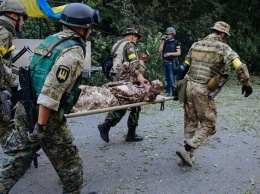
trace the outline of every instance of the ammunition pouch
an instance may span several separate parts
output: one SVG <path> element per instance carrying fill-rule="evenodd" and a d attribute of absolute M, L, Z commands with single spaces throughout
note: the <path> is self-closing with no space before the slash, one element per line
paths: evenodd
<path fill-rule="evenodd" d="M 219 77 L 215 77 L 215 80 L 214 77 L 209 81 L 213 84 L 211 85 L 210 85 L 212 88 L 210 89 L 214 89 L 215 85 L 214 84 L 217 84 L 217 86 L 215 90 L 211 91 L 208 95 L 208 99 L 210 100 L 214 98 L 221 90 L 224 85 L 225 85 L 229 78 L 229 74 L 225 73 L 224 73 L 220 76 L 222 77 L 217 78 Z M 208 88 L 209 86 L 209 85 L 208 83 Z M 218 80 L 219 78 L 219 82 Z"/>
<path fill-rule="evenodd" d="M 177 87 L 178 97 L 180 103 L 184 103 L 186 98 L 186 92 L 187 84 L 188 80 L 184 78 L 185 79 L 180 80 L 176 82 Z"/>
<path fill-rule="evenodd" d="M 68 105 L 69 107 L 70 101 L 69 103 L 69 98 L 70 94 L 68 92 L 64 92 L 61 98 L 60 102 L 59 109 L 61 108 L 65 109 Z"/>
<path fill-rule="evenodd" d="M 207 85 L 208 89 L 211 91 L 213 91 L 217 89 L 218 87 L 219 82 L 220 84 L 221 76 L 215 76 L 211 78 Z"/>
<path fill-rule="evenodd" d="M 224 84 L 228 81 L 229 77 L 229 74 L 225 73 L 224 73 L 220 76 L 216 76 L 210 79 L 210 80 L 207 85 L 207 86 L 210 91 L 214 91 Z"/>
<path fill-rule="evenodd" d="M 74 92 L 74 95 L 72 99 L 71 94 L 71 93 L 67 92 L 69 91 L 64 92 L 60 100 L 59 111 L 63 111 L 63 113 L 68 114 L 69 114 L 73 107 L 76 103 L 79 98 L 81 91 L 81 89 L 78 89 L 78 90 Z"/>

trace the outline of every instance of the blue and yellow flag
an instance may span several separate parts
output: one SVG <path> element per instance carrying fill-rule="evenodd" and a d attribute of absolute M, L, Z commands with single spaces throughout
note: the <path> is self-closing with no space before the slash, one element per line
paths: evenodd
<path fill-rule="evenodd" d="M 60 18 L 62 10 L 64 9 L 67 4 L 61 6 L 55 7 L 52 8 L 47 2 L 46 0 L 18 0 L 22 3 L 23 3 L 27 10 L 28 15 L 29 17 L 38 18 Z"/>

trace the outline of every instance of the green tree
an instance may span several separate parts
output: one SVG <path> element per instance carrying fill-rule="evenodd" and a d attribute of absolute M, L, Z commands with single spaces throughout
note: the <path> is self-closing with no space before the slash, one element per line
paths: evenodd
<path fill-rule="evenodd" d="M 172 26 L 178 31 L 176 37 L 181 43 L 182 54 L 179 61 L 182 62 L 192 43 L 197 40 L 204 37 L 210 33 L 210 29 L 216 21 L 224 21 L 231 25 L 230 36 L 226 41 L 240 56 L 243 62 L 247 63 L 253 73 L 260 72 L 260 37 L 259 28 L 260 2 L 257 0 L 235 0 L 231 1 L 217 0 L 181 0 L 177 1 L 169 0 L 162 1 L 156 0 L 145 0 L 141 1 L 135 0 L 86 0 L 81 1 L 100 11 L 102 21 L 99 25 L 93 28 L 92 36 L 90 40 L 92 44 L 92 56 L 93 64 L 97 65 L 101 63 L 102 58 L 108 55 L 114 42 L 121 37 L 122 30 L 127 27 L 136 27 L 142 35 L 142 37 L 138 44 L 140 52 L 148 49 L 151 55 L 147 62 L 147 70 L 146 74 L 150 80 L 162 76 L 161 65 L 161 57 L 158 49 L 160 38 L 164 33 L 167 27 Z M 51 20 L 51 26 L 55 32 L 61 29 L 57 21 Z M 77 2 L 76 0 L 72 0 L 69 2 Z M 57 1 L 64 2 L 64 0 L 55 0 Z M 33 32 L 30 36 L 34 36 Z"/>

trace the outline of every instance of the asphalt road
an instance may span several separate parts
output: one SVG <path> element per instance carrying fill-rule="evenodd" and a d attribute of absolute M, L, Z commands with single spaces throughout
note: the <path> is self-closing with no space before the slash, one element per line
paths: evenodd
<path fill-rule="evenodd" d="M 159 110 L 159 104 L 143 106 L 138 129 L 138 134 L 144 136 L 144 141 L 136 143 L 128 143 L 123 140 L 126 133 L 126 117 L 115 127 L 110 130 L 110 143 L 106 143 L 100 138 L 97 125 L 105 119 L 106 113 L 67 119 L 70 125 L 76 141 L 84 160 L 84 185 L 81 193 L 85 194 L 94 191 L 100 194 L 179 194 L 187 193 L 192 194 L 260 194 L 260 131 L 259 127 L 260 117 L 260 107 L 259 103 L 260 91 L 258 83 L 254 89 L 254 94 L 247 99 L 240 95 L 240 86 L 226 86 L 217 99 L 218 105 L 217 133 L 206 140 L 204 144 L 196 152 L 196 162 L 192 168 L 178 166 L 179 159 L 175 153 L 183 141 L 183 112 L 182 105 L 176 102 L 166 102 L 164 111 Z M 32 167 L 12 189 L 10 194 L 34 194 L 61 193 L 62 186 L 55 171 L 42 151 L 40 150 L 39 169 Z M 4 153 L 0 150 L 0 159 Z"/>

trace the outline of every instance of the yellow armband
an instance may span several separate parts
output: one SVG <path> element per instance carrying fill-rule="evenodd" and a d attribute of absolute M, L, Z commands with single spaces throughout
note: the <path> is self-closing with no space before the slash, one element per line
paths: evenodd
<path fill-rule="evenodd" d="M 190 62 L 187 60 L 186 60 L 183 62 L 190 66 Z"/>
<path fill-rule="evenodd" d="M 128 57 L 129 60 L 131 60 L 137 57 L 136 56 L 135 54 L 130 54 Z"/>
<path fill-rule="evenodd" d="M 243 63 L 237 58 L 233 61 L 232 60 L 232 64 L 235 69 L 235 70 L 239 68 L 238 67 Z"/>
<path fill-rule="evenodd" d="M 0 52 L 2 53 L 3 57 L 6 53 L 11 52 L 14 50 L 15 50 L 15 46 L 13 45 L 8 49 L 7 49 L 0 45 Z"/>
<path fill-rule="evenodd" d="M 1 52 L 3 56 L 7 53 L 8 50 L 4 48 L 4 47 L 0 45 L 0 52 Z"/>

